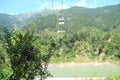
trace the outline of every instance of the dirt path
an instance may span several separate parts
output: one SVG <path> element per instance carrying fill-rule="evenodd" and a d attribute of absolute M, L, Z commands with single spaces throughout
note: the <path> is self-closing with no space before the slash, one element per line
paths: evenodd
<path fill-rule="evenodd" d="M 68 63 L 57 63 L 49 64 L 49 67 L 58 67 L 71 66 L 116 66 L 118 64 L 114 64 L 109 62 L 94 62 L 84 63 L 80 63 L 70 62 Z"/>
<path fill-rule="evenodd" d="M 81 77 L 77 78 L 48 78 L 44 80 L 105 80 L 106 77 Z"/>

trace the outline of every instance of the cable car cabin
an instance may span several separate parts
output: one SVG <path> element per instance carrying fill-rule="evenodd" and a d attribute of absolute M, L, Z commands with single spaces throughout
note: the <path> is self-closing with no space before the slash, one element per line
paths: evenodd
<path fill-rule="evenodd" d="M 64 23 L 64 18 L 62 16 L 60 19 L 59 17 L 58 23 L 61 25 L 65 24 Z"/>

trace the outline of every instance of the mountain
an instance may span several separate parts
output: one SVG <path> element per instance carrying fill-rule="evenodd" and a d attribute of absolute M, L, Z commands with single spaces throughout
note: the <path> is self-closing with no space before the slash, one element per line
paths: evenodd
<path fill-rule="evenodd" d="M 62 13 L 58 12 L 54 14 L 43 17 L 42 18 L 34 19 L 35 20 L 27 24 L 24 28 L 30 29 L 34 29 L 38 31 L 46 29 L 49 29 L 54 31 L 59 29 L 64 30 L 68 32 L 79 31 L 83 29 L 84 28 L 90 28 L 92 27 L 100 29 L 104 31 L 109 31 L 113 29 L 115 29 L 119 27 L 120 27 L 119 21 L 120 19 L 120 12 L 119 14 L 120 8 L 120 4 L 116 5 L 106 6 L 105 7 L 93 8 L 75 7 L 77 6 L 61 11 L 63 12 L 62 18 L 63 16 L 65 20 L 65 24 L 61 26 L 59 25 L 58 24 L 58 20 L 61 16 L 61 14 Z"/>
<path fill-rule="evenodd" d="M 1 14 L 0 15 L 0 23 L 10 27 L 11 28 L 13 28 L 15 26 L 19 26 L 23 24 L 35 14 L 31 12 L 25 12 L 17 15 Z"/>
<path fill-rule="evenodd" d="M 50 15 L 45 16 L 41 18 L 35 19 L 29 23 L 24 26 L 23 28 L 26 32 L 26 30 L 30 30 L 30 31 L 34 30 L 35 34 L 34 35 L 39 39 L 40 43 L 44 44 L 46 46 L 51 43 L 53 50 L 52 54 L 56 56 L 53 59 L 53 61 L 66 60 L 67 62 L 71 58 L 72 61 L 74 61 L 73 58 L 75 58 L 75 60 L 82 62 L 84 62 L 84 60 L 91 61 L 91 59 L 94 59 L 94 61 L 100 56 L 103 54 L 104 55 L 102 61 L 109 59 L 110 59 L 110 57 L 114 56 L 113 59 L 120 60 L 120 53 L 119 55 L 120 49 L 119 45 L 120 41 L 120 4 L 116 5 L 108 6 L 103 7 L 95 8 L 73 7 L 62 11 L 63 12 L 62 16 L 60 12 L 55 13 Z M 65 23 L 64 25 L 59 25 L 58 22 L 59 18 L 62 18 L 60 17 L 64 17 Z M 86 56 L 90 56 L 88 57 L 86 59 Z M 60 57 L 62 56 L 63 58 Z"/>
<path fill-rule="evenodd" d="M 119 55 L 120 49 L 120 4 L 117 5 L 114 5 L 96 8 L 75 7 L 72 7 L 68 9 L 63 10 L 61 16 L 61 11 L 54 11 L 56 12 L 49 11 L 45 11 L 34 13 L 26 13 L 19 15 L 17 15 L 17 18 L 15 14 L 14 16 L 8 15 L 4 15 L 1 19 L 7 23 L 18 22 L 22 28 L 23 32 L 28 30 L 33 31 L 34 29 L 34 35 L 36 40 L 34 44 L 36 47 L 44 47 L 45 50 L 41 50 L 41 53 L 46 53 L 49 49 L 51 53 L 53 57 L 52 56 L 53 61 L 58 61 L 62 62 L 61 60 L 63 60 L 63 62 L 67 61 L 73 61 L 84 62 L 84 60 L 89 61 L 95 61 L 97 60 L 101 62 L 102 61 L 107 61 L 107 58 L 111 63 L 112 59 L 114 62 L 115 60 L 119 62 L 120 58 L 120 53 Z M 64 17 L 65 23 L 64 25 L 59 25 L 58 22 L 59 18 L 62 18 L 60 17 Z M 3 24 L 0 23 L 0 33 L 1 37 L 0 41 L 2 38 Z M 62 32 L 64 33 L 59 33 Z M 20 23 L 21 21 L 21 25 Z"/>
<path fill-rule="evenodd" d="M 9 26 L 9 28 L 13 29 L 14 26 L 19 26 L 19 27 L 24 24 L 26 24 L 26 23 L 38 18 L 40 18 L 47 15 L 52 14 L 54 13 L 50 10 L 44 10 L 40 12 L 25 12 L 15 15 L 4 14 L 0 14 L 0 23 L 6 26 Z"/>
<path fill-rule="evenodd" d="M 10 29 L 11 27 L 14 23 L 18 24 L 18 22 L 14 16 L 6 14 L 0 14 L 0 23 L 6 25 L 6 26 L 10 26 Z"/>
<path fill-rule="evenodd" d="M 112 29 L 118 26 L 119 25 L 120 15 L 119 13 L 120 9 L 120 4 L 116 5 L 114 5 L 102 7 L 96 8 L 91 8 L 79 7 L 75 6 L 68 9 L 63 10 L 63 15 L 62 15 L 65 19 L 65 25 L 64 25 L 61 27 L 59 29 L 62 29 L 70 31 L 75 31 L 84 27 L 94 27 L 103 29 L 105 31 Z M 40 12 L 26 12 L 16 15 L 0 14 L 0 22 L 1 24 L 9 26 L 12 30 L 13 26 L 26 26 L 23 28 L 33 28 L 38 30 L 45 29 L 57 30 L 58 28 L 57 26 L 58 22 L 58 20 L 61 16 L 61 11 L 54 11 L 48 10 L 44 10 Z"/>

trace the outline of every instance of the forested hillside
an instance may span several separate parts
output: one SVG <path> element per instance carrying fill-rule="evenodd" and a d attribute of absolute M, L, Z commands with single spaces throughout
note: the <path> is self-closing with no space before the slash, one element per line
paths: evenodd
<path fill-rule="evenodd" d="M 18 14 L 14 15 L 6 14 L 1 14 L 0 12 L 0 23 L 6 26 L 10 26 L 7 28 L 13 29 L 14 25 L 15 26 L 19 28 L 20 28 L 20 25 L 21 26 L 28 23 L 29 22 L 34 20 L 35 19 L 39 19 L 37 18 L 41 19 L 40 18 L 45 16 L 48 15 L 55 13 L 57 12 L 55 11 L 54 13 L 52 10 L 42 10 L 44 11 L 36 12 L 25 12 Z M 47 13 L 45 12 L 47 11 Z M 18 26 L 19 26 L 19 27 L 18 27 Z"/>
<path fill-rule="evenodd" d="M 82 7 L 73 7 L 69 9 L 63 11 L 63 15 L 65 19 L 65 25 L 61 27 L 60 28 L 60 29 L 64 29 L 66 32 L 66 30 L 70 31 L 74 30 L 76 31 L 77 29 L 77 31 L 84 27 L 84 28 L 87 27 L 87 28 L 92 27 L 98 28 L 103 30 L 104 31 L 108 31 L 115 28 L 119 26 L 119 22 L 120 16 L 119 12 L 120 10 L 120 5 L 115 5 L 117 6 L 108 6 L 100 8 L 91 9 Z M 41 18 L 43 19 L 38 19 L 28 24 L 28 25 L 32 26 L 32 24 L 34 28 L 40 28 L 38 29 L 36 30 L 41 30 L 43 27 L 43 29 L 48 28 L 52 29 L 51 28 L 55 30 L 58 27 L 56 27 L 58 19 L 60 18 L 60 14 L 58 11 L 58 13 Z M 47 14 L 47 11 L 46 12 Z"/>
<path fill-rule="evenodd" d="M 17 26 L 19 24 L 18 21 L 14 16 L 6 14 L 0 14 L 0 23 L 7 26 L 10 26 L 8 27 L 13 29 L 13 25 L 15 22 Z"/>
<path fill-rule="evenodd" d="M 20 13 L 22 14 L 14 15 L 4 14 L 0 14 L 0 23 L 6 26 L 10 26 L 7 28 L 13 29 L 14 26 L 19 26 L 23 24 L 30 18 L 32 18 L 30 17 L 34 14 L 32 13 Z"/>
<path fill-rule="evenodd" d="M 33 35 L 36 36 L 38 39 L 38 43 L 40 43 L 45 46 L 48 47 L 52 46 L 51 49 L 53 49 L 52 52 L 53 57 L 51 59 L 53 62 L 58 61 L 60 61 L 56 59 L 59 59 L 65 61 L 78 61 L 78 62 L 95 60 L 102 61 L 109 60 L 111 61 L 116 60 L 120 60 L 120 43 L 120 22 L 119 24 L 120 16 L 119 12 L 120 10 L 120 4 L 116 5 L 110 6 L 108 6 L 97 8 L 90 8 L 78 7 L 74 7 L 67 9 L 63 10 L 63 16 L 65 20 L 65 24 L 63 25 L 59 25 L 58 23 L 58 19 L 61 17 L 60 12 L 56 11 L 51 12 L 46 10 L 43 14 L 41 12 L 41 15 L 38 14 L 33 18 L 26 24 L 21 26 L 23 31 L 34 31 L 35 34 Z M 0 28 L 2 34 L 3 31 L 3 26 L 1 23 Z M 9 21 L 4 21 L 6 22 L 10 22 L 9 18 L 5 19 Z M 58 31 L 63 31 L 62 33 L 56 32 Z M 38 16 L 40 17 L 35 17 Z M 41 16 L 42 14 L 42 18 Z"/>
<path fill-rule="evenodd" d="M 60 12 L 50 15 L 44 17 L 39 19 L 39 18 L 29 23 L 25 26 L 24 25 L 24 30 L 34 30 L 36 34 L 36 36 L 41 36 L 40 41 L 44 44 L 46 44 L 51 43 L 54 47 L 53 55 L 56 57 L 61 59 L 62 60 L 66 60 L 66 61 L 70 59 L 71 62 L 72 58 L 73 60 L 80 62 L 85 60 L 81 60 L 82 58 L 87 60 L 87 58 L 89 62 L 91 59 L 95 60 L 107 60 L 112 58 L 113 60 L 116 59 L 120 59 L 120 52 L 119 54 L 120 49 L 119 45 L 120 41 L 120 22 L 119 24 L 120 16 L 119 12 L 120 10 L 120 3 L 119 5 L 109 6 L 97 8 L 91 8 L 78 7 L 74 7 L 64 10 L 63 11 L 63 15 L 65 19 L 65 24 L 63 25 L 58 25 L 58 20 L 61 16 L 60 17 Z M 58 29 L 59 30 L 66 31 L 62 33 L 57 33 Z M 54 62 L 54 57 L 53 60 Z M 102 55 L 102 59 L 101 57 Z"/>

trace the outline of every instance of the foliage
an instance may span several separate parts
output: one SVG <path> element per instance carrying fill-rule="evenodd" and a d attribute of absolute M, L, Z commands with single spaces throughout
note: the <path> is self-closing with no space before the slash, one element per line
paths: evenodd
<path fill-rule="evenodd" d="M 35 20 L 32 22 L 26 25 L 25 28 L 30 30 L 31 29 L 34 27 L 36 34 L 37 35 L 42 36 L 46 36 L 46 34 L 52 37 L 53 39 L 52 43 L 54 44 L 54 50 L 53 55 L 56 59 L 57 58 L 62 57 L 62 60 L 70 60 L 67 58 L 71 58 L 72 61 L 74 57 L 75 58 L 80 58 L 80 56 L 84 56 L 85 58 L 86 54 L 88 58 L 95 60 L 105 61 L 109 58 L 116 60 L 118 60 L 120 59 L 119 55 L 120 55 L 119 51 L 120 51 L 119 45 L 120 37 L 119 39 L 120 33 L 120 26 L 119 21 L 120 17 L 116 17 L 119 16 L 120 16 L 119 11 L 118 13 L 120 5 L 115 5 L 117 6 L 111 6 L 99 8 L 91 9 L 80 7 L 73 7 L 69 9 L 67 9 L 63 11 L 65 20 L 65 24 L 63 25 L 58 25 L 57 23 L 57 19 L 60 17 L 58 12 L 56 15 L 49 15 L 44 17 L 40 19 Z M 57 33 L 56 34 L 57 30 L 62 30 L 66 32 L 64 33 Z M 49 41 L 51 39 L 46 38 L 42 39 L 45 41 Z M 42 33 L 42 35 L 39 35 L 39 33 Z M 29 25 L 33 27 L 31 27 L 27 26 Z M 54 60 L 56 61 L 58 59 Z M 47 32 L 46 30 L 47 28 Z"/>
<path fill-rule="evenodd" d="M 0 39 L 0 80 L 7 80 L 7 79 L 10 75 L 12 71 L 10 67 L 10 64 L 8 59 L 8 55 L 6 53 L 4 48 L 3 47 L 2 41 Z"/>
<path fill-rule="evenodd" d="M 120 75 L 116 76 L 114 76 L 106 78 L 105 80 L 119 80 L 120 79 Z"/>
<path fill-rule="evenodd" d="M 15 29 L 11 32 L 7 29 L 5 29 L 5 39 L 7 44 L 6 47 L 7 52 L 10 58 L 10 61 L 11 67 L 13 71 L 12 75 L 9 78 L 9 80 L 19 80 L 24 79 L 29 80 L 33 80 L 35 76 L 40 76 L 41 80 L 43 78 L 47 78 L 45 77 L 50 76 L 50 74 L 47 70 L 48 63 L 50 56 L 50 51 L 47 50 L 50 48 L 37 44 L 39 45 L 35 44 L 36 43 L 36 39 L 33 34 L 33 32 L 29 32 L 29 31 L 26 32 L 20 31 L 16 29 Z M 46 54 L 45 50 L 49 52 Z M 48 49 L 47 49 L 45 48 L 49 48 Z"/>
<path fill-rule="evenodd" d="M 120 18 L 120 4 L 117 5 L 91 9 L 82 7 L 73 7 L 62 11 L 65 19 L 65 24 L 63 25 L 58 25 L 57 19 L 58 20 L 60 16 L 61 18 L 59 11 L 57 12 L 49 13 L 49 15 L 45 12 L 47 14 L 39 15 L 39 14 L 32 16 L 35 18 L 27 21 L 31 21 L 29 22 L 23 26 L 22 30 L 14 29 L 13 31 L 13 22 L 17 23 L 16 24 L 16 25 L 20 25 L 21 23 L 16 16 L 4 15 L 0 14 L 0 67 L 0 80 L 19 80 L 23 79 L 26 80 L 30 80 L 34 78 L 35 76 L 39 76 L 42 79 L 50 75 L 52 75 L 47 71 L 49 60 L 49 59 L 53 62 L 70 62 L 74 61 L 79 62 L 92 61 L 90 60 L 97 61 L 116 61 L 120 64 L 120 26 L 119 22 Z M 5 29 L 5 39 L 3 38 L 4 30 L 4 25 L 2 24 L 9 25 L 10 31 L 7 29 Z M 116 80 L 120 78 L 119 76 L 115 76 L 111 77 L 106 79 L 107 80 Z M 57 30 L 61 30 L 66 32 L 60 33 L 58 33 Z M 27 15 L 21 19 L 27 19 Z M 33 35 L 33 31 L 34 29 L 34 33 Z M 51 60 L 50 58 L 52 56 Z M 5 45 L 7 46 L 2 46 Z"/>
<path fill-rule="evenodd" d="M 49 15 L 44 16 L 37 18 L 35 18 L 28 23 L 23 26 L 23 30 L 26 31 L 30 31 L 34 30 L 34 36 L 38 38 L 36 41 L 36 42 L 35 46 L 39 46 L 40 49 L 41 47 L 41 54 L 48 53 L 49 53 L 49 49 L 51 51 L 52 55 L 52 60 L 54 60 L 50 62 L 58 61 L 62 60 L 62 62 L 71 61 L 76 61 L 81 62 L 86 59 L 96 61 L 94 60 L 101 61 L 108 61 L 106 60 L 115 61 L 120 61 L 120 36 L 120 23 L 119 25 L 120 15 L 119 13 L 120 9 L 120 4 L 117 5 L 109 6 L 98 8 L 91 8 L 78 7 L 74 7 L 67 9 L 63 10 L 64 20 L 65 18 L 65 24 L 63 25 L 58 25 L 58 21 L 57 20 L 61 17 L 59 11 Z M 66 32 L 60 33 L 58 33 L 57 30 L 61 30 Z"/>

